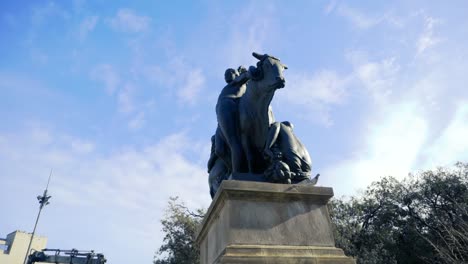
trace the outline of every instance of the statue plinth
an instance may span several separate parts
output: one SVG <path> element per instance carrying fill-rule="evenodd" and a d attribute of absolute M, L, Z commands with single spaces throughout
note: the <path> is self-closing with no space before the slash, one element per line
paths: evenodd
<path fill-rule="evenodd" d="M 332 226 L 326 204 L 333 195 L 333 188 L 304 185 L 290 185 L 255 182 L 224 180 L 221 185 L 206 215 L 197 237 L 197 242 L 200 247 L 202 264 L 226 263 L 326 263 L 330 264 L 355 263 L 353 259 L 345 256 L 342 250 L 335 247 Z"/>

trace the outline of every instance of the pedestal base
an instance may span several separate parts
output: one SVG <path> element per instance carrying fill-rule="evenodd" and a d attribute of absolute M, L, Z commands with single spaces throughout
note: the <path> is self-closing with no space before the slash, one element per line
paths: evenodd
<path fill-rule="evenodd" d="M 335 247 L 331 224 L 326 204 L 333 195 L 331 188 L 302 185 L 292 185 L 237 181 L 223 181 L 206 215 L 196 241 L 200 247 L 201 258 L 201 264 L 230 263 L 307 263 L 328 264 L 355 263 L 353 259 L 345 256 L 342 250 Z"/>
<path fill-rule="evenodd" d="M 228 246 L 220 257 L 215 263 L 231 263 L 233 264 L 250 263 L 287 264 L 308 263 L 319 264 L 355 264 L 354 260 L 345 256 L 342 250 L 334 247 L 293 246 L 269 246 L 247 245 L 234 245 L 232 246 Z"/>

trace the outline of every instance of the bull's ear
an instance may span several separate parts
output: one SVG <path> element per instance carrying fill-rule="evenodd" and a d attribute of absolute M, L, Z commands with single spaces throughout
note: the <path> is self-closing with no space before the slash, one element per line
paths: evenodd
<path fill-rule="evenodd" d="M 284 64 L 282 64 L 285 70 L 288 69 L 288 66 Z"/>
<path fill-rule="evenodd" d="M 252 53 L 253 57 L 257 58 L 258 60 L 262 60 L 264 56 L 264 55 L 259 54 L 259 53 L 254 52 Z"/>

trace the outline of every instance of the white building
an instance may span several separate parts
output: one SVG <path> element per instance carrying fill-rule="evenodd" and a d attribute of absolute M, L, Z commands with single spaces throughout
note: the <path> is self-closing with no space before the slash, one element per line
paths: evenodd
<path fill-rule="evenodd" d="M 0 264 L 23 264 L 26 253 L 31 237 L 31 233 L 27 233 L 22 231 L 15 231 L 7 235 L 6 239 L 0 238 Z M 31 245 L 31 251 L 40 251 L 46 248 L 47 241 L 47 237 L 39 236 L 35 235 Z"/>

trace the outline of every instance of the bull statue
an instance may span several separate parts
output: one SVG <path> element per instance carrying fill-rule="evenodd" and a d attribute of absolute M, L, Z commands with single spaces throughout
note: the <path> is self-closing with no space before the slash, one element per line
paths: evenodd
<path fill-rule="evenodd" d="M 242 67 L 235 69 L 227 69 L 225 73 L 225 80 L 227 84 L 220 93 L 216 107 L 218 126 L 212 142 L 212 151 L 208 167 L 210 174 L 210 192 L 213 197 L 222 179 L 237 179 L 263 181 L 270 181 L 271 177 L 265 176 L 267 168 L 271 176 L 272 161 L 270 147 L 273 146 L 281 148 L 280 142 L 289 142 L 284 136 L 278 141 L 276 136 L 271 144 L 272 124 L 276 124 L 270 104 L 277 89 L 284 88 L 286 83 L 282 72 L 288 68 L 279 59 L 267 54 L 259 54 L 254 52 L 252 55 L 258 60 L 256 67 L 250 66 L 248 70 Z M 295 173 L 303 178 L 309 175 L 308 172 Z M 307 153 L 307 158 L 303 159 L 305 163 L 311 163 Z M 266 147 L 267 141 L 272 145 Z M 298 167 L 292 163 L 290 167 Z M 303 163 L 302 168 L 308 168 Z M 221 160 L 223 164 L 217 164 Z M 296 175 L 290 173 L 287 175 Z"/>

